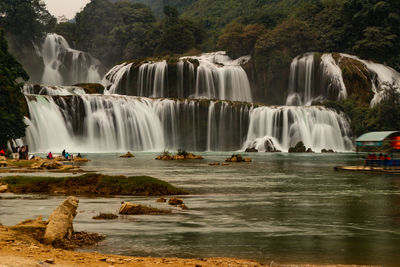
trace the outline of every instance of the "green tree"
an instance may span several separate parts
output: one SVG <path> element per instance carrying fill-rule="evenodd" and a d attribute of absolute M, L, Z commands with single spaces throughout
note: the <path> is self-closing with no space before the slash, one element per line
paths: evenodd
<path fill-rule="evenodd" d="M 186 19 L 180 19 L 179 14 L 176 8 L 167 6 L 164 9 L 165 17 L 160 23 L 162 33 L 159 44 L 156 49 L 155 53 L 158 54 L 168 54 L 166 53 L 180 54 L 185 52 L 193 48 L 202 41 L 203 34 L 202 29 L 198 24 L 194 23 L 190 20 Z"/>
<path fill-rule="evenodd" d="M 21 78 L 26 81 L 29 77 L 22 67 L 8 51 L 8 45 L 5 36 L 4 31 L 0 31 L 0 147 L 4 148 L 9 140 L 19 138 L 25 136 L 25 130 L 26 126 L 23 121 L 24 117 L 23 106 L 24 97 L 21 91 L 23 85 L 16 80 Z"/>
<path fill-rule="evenodd" d="M 252 54 L 256 42 L 259 36 L 263 34 L 266 30 L 264 26 L 257 24 L 244 25 L 234 22 L 226 26 L 222 35 L 219 36 L 217 43 L 217 47 L 226 51 L 228 55 L 234 58 L 237 58 L 241 56 L 246 55 Z"/>
<path fill-rule="evenodd" d="M 44 2 L 40 0 L 2 0 L 0 3 L 0 26 L 13 36 L 17 37 L 18 41 L 24 43 L 41 41 L 45 34 L 47 32 L 55 26 L 56 20 L 47 10 Z"/>

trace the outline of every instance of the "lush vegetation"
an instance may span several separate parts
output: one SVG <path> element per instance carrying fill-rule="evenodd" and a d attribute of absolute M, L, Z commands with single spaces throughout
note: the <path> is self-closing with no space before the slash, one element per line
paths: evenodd
<path fill-rule="evenodd" d="M 22 89 L 22 84 L 17 79 L 29 80 L 29 77 L 22 67 L 8 51 L 8 45 L 5 36 L 4 31 L 0 31 L 0 147 L 5 148 L 7 143 L 9 140 L 19 138 L 25 136 L 25 130 L 26 126 L 23 121 L 24 117 L 24 98 L 21 91 Z"/>
<path fill-rule="evenodd" d="M 62 178 L 58 177 L 38 177 L 16 176 L 5 177 L 0 179 L 0 183 L 8 184 L 8 191 L 16 193 L 41 193 L 48 194 L 59 193 L 71 195 L 72 194 L 116 195 L 171 195 L 186 194 L 184 190 L 177 188 L 166 182 L 152 177 L 144 176 L 134 176 L 130 177 L 120 176 L 111 176 L 92 173 L 82 175 Z"/>
<path fill-rule="evenodd" d="M 80 50 L 87 51 L 96 57 L 101 58 L 102 62 L 109 66 L 124 60 L 149 57 L 156 55 L 173 54 L 181 54 L 193 48 L 202 43 L 203 33 L 201 27 L 192 21 L 187 19 L 180 18 L 177 9 L 169 6 L 164 7 L 164 19 L 157 21 L 151 9 L 143 4 L 133 3 L 125 1 L 113 3 L 107 0 L 92 0 L 76 17 L 74 22 L 66 22 L 58 24 L 55 31 L 65 37 L 72 44 Z"/>
<path fill-rule="evenodd" d="M 179 12 L 183 12 L 186 9 L 193 3 L 197 0 L 129 0 L 130 2 L 144 4 L 150 7 L 154 13 L 157 19 L 158 18 L 162 18 L 164 14 L 164 7 L 167 6 L 172 6 L 178 9 Z M 118 2 L 125 1 L 127 0 L 109 0 L 112 2 Z"/>
<path fill-rule="evenodd" d="M 351 120 L 351 130 L 355 136 L 359 136 L 364 133 L 369 131 L 396 130 L 400 129 L 400 89 L 395 86 L 396 85 L 385 83 L 380 90 L 383 90 L 382 101 L 372 107 L 359 103 L 358 96 L 354 94 L 345 100 L 341 101 L 325 101 L 323 104 L 328 107 L 333 108 L 348 115 Z"/>

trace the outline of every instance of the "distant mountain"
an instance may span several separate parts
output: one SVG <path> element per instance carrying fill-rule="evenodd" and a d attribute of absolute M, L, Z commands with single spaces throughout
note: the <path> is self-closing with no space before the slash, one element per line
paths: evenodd
<path fill-rule="evenodd" d="M 128 0 L 129 1 L 135 3 L 140 3 L 144 4 L 148 6 L 152 9 L 158 19 L 163 17 L 163 10 L 164 6 L 171 6 L 176 7 L 179 11 L 181 13 L 185 11 L 189 6 L 195 2 L 197 1 L 195 0 Z M 126 0 L 110 0 L 111 2 L 115 2 L 126 1 Z"/>

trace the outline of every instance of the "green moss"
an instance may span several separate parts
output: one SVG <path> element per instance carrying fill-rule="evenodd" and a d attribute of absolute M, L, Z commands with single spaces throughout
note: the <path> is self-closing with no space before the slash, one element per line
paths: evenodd
<path fill-rule="evenodd" d="M 111 176 L 92 173 L 74 177 L 39 177 L 13 176 L 5 177 L 0 179 L 0 183 L 8 184 L 10 192 L 17 193 L 43 193 L 50 194 L 57 193 L 70 194 L 119 195 L 172 195 L 187 194 L 184 190 L 177 188 L 166 182 L 152 177 L 144 176 L 134 176 L 130 177 L 120 176 Z"/>

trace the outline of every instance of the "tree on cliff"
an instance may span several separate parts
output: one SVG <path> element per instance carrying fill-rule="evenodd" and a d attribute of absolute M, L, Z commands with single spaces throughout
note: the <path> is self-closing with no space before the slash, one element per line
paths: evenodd
<path fill-rule="evenodd" d="M 24 117 L 23 110 L 23 103 L 24 97 L 21 91 L 22 87 L 22 84 L 18 82 L 18 79 L 28 80 L 29 77 L 22 67 L 8 51 L 8 45 L 4 35 L 4 31 L 0 30 L 0 35 L 0 147 L 4 148 L 6 145 L 8 140 L 23 137 L 25 134 L 25 130 L 26 126 L 23 121 Z"/>

